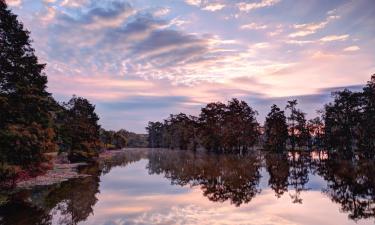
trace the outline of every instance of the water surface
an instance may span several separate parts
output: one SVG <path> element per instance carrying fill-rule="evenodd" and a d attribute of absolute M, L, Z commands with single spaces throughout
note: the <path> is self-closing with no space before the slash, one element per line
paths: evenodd
<path fill-rule="evenodd" d="M 96 224 L 110 225 L 125 224 L 335 224 L 375 224 L 375 170 L 374 161 L 358 159 L 344 159 L 328 155 L 322 152 L 277 154 L 256 152 L 245 155 L 223 155 L 167 150 L 127 150 L 127 151 L 115 160 L 99 165 L 83 168 L 81 172 L 93 175 L 83 179 L 76 179 L 57 185 L 37 188 L 20 192 L 8 197 L 7 201 L 0 206 L 0 224 Z"/>

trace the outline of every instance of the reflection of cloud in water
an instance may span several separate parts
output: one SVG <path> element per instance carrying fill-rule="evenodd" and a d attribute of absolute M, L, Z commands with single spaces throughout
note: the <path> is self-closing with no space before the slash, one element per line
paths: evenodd
<path fill-rule="evenodd" d="M 149 175 L 146 168 L 147 160 L 142 160 L 124 167 L 117 167 L 112 169 L 110 173 L 102 177 L 101 192 L 97 196 L 99 200 L 94 209 L 95 214 L 91 216 L 82 224 L 129 225 L 135 224 L 139 225 L 148 224 L 267 224 L 284 224 L 288 225 L 303 224 L 352 224 L 356 222 L 347 219 L 348 214 L 340 212 L 340 205 L 331 203 L 330 197 L 320 191 L 326 185 L 322 177 L 310 173 L 306 187 L 308 191 L 301 192 L 299 197 L 303 198 L 302 204 L 293 204 L 290 197 L 294 192 L 293 188 L 287 190 L 277 198 L 273 189 L 266 186 L 270 177 L 264 167 L 260 168 L 261 180 L 259 184 L 263 190 L 248 203 L 237 207 L 229 201 L 219 202 L 209 201 L 206 196 L 202 195 L 202 190 L 200 185 L 190 188 L 189 184 L 185 186 L 175 185 L 170 185 L 170 178 L 166 179 L 164 173 Z M 372 224 L 372 220 L 359 220 L 357 224 Z M 178 164 L 182 162 L 171 161 Z"/>
<path fill-rule="evenodd" d="M 217 203 L 208 201 L 203 197 L 199 188 L 195 188 L 190 192 L 183 195 L 172 196 L 166 195 L 158 195 L 142 198 L 134 196 L 116 196 L 124 202 L 107 202 L 106 207 L 113 206 L 113 208 L 104 209 L 99 206 L 101 202 L 113 200 L 113 196 L 109 199 L 99 197 L 99 202 L 95 208 L 96 212 L 94 217 L 90 217 L 85 224 L 127 225 L 160 224 L 239 224 L 243 225 L 274 224 L 290 225 L 301 224 L 352 224 L 354 221 L 348 221 L 346 215 L 339 213 L 339 206 L 331 204 L 330 200 L 318 191 L 308 192 L 304 193 L 304 205 L 292 204 L 288 195 L 284 195 L 280 199 L 276 200 L 272 190 L 265 190 L 250 203 L 237 208 L 229 203 Z M 123 208 L 124 211 L 119 211 L 115 204 L 120 204 L 127 205 L 127 208 Z M 362 224 L 372 224 L 371 221 L 362 221 Z"/>

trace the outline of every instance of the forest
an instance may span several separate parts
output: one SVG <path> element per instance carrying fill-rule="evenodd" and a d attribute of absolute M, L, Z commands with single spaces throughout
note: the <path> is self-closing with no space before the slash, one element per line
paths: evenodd
<path fill-rule="evenodd" d="M 320 150 L 324 149 L 339 152 L 345 155 L 351 155 L 356 152 L 366 157 L 372 157 L 375 152 L 375 76 L 373 74 L 361 92 L 354 92 L 347 89 L 332 93 L 333 101 L 324 105 L 323 110 L 319 110 L 320 116 L 308 120 L 306 113 L 299 109 L 297 100 L 288 101 L 285 107 L 281 108 L 276 105 L 272 105 L 263 125 L 260 125 L 256 118 L 258 113 L 245 102 L 234 98 L 227 103 L 215 102 L 207 104 L 201 111 L 198 117 L 190 116 L 183 113 L 173 115 L 161 122 L 149 122 L 147 127 L 149 147 L 154 148 L 188 149 L 195 150 L 202 148 L 211 151 L 219 152 L 236 153 L 256 148 L 280 152 L 288 150 Z"/>

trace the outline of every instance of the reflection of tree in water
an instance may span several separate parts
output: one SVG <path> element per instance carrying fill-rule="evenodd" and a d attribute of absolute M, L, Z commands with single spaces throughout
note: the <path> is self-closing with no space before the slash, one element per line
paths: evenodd
<path fill-rule="evenodd" d="M 85 169 L 88 174 L 93 175 L 82 179 L 75 179 L 56 185 L 47 188 L 45 187 L 39 190 L 29 191 L 23 191 L 13 195 L 10 197 L 10 201 L 0 207 L 0 224 L 9 225 L 53 224 L 52 222 L 60 224 L 77 224 L 77 223 L 85 220 L 93 211 L 93 207 L 97 201 L 96 195 L 99 191 L 99 176 L 100 172 L 96 166 Z M 58 221 L 52 221 L 54 215 L 58 215 Z"/>
<path fill-rule="evenodd" d="M 349 218 L 355 220 L 375 217 L 375 173 L 374 160 L 355 159 L 343 159 L 336 156 L 332 156 L 322 162 L 316 171 L 328 182 L 327 187 L 324 191 L 330 197 L 332 201 L 341 205 L 341 210 L 346 213 L 349 213 Z"/>
<path fill-rule="evenodd" d="M 268 184 L 272 190 L 274 190 L 275 194 L 278 198 L 282 196 L 284 192 L 288 191 L 288 187 L 289 167 L 288 158 L 286 154 L 280 153 L 273 153 L 269 152 L 271 153 L 266 153 L 265 157 L 266 167 L 268 172 L 270 176 L 268 183 Z"/>
<path fill-rule="evenodd" d="M 309 190 L 305 187 L 309 179 L 309 173 L 310 155 L 305 153 L 292 152 L 288 155 L 285 153 L 279 153 L 267 152 L 264 157 L 266 165 L 266 168 L 270 176 L 268 183 L 271 189 L 275 191 L 275 195 L 279 198 L 288 190 L 292 193 L 288 194 L 291 196 L 293 203 L 302 203 L 302 199 L 300 195 L 302 191 Z"/>
<path fill-rule="evenodd" d="M 309 190 L 304 186 L 308 183 L 309 179 L 309 173 L 310 155 L 308 154 L 301 153 L 295 152 L 291 152 L 288 160 L 290 165 L 289 177 L 288 182 L 291 188 L 294 192 L 295 193 L 290 193 L 290 195 L 293 201 L 293 203 L 302 203 L 302 199 L 300 196 L 301 192 L 304 191 Z"/>
<path fill-rule="evenodd" d="M 122 152 L 119 152 L 113 156 L 107 159 L 102 160 L 100 163 L 100 167 L 102 170 L 102 174 L 104 175 L 110 172 L 111 168 L 119 166 L 124 167 L 134 162 L 136 162 L 143 158 L 146 158 L 148 150 L 146 149 L 133 149 L 135 150 L 130 150 Z"/>
<path fill-rule="evenodd" d="M 259 184 L 260 176 L 259 169 L 261 164 L 259 158 L 255 155 L 224 155 L 206 154 L 186 152 L 167 151 L 153 152 L 149 154 L 149 161 L 148 168 L 150 174 L 159 174 L 163 173 L 166 178 L 170 179 L 172 184 L 185 185 L 189 184 L 190 186 L 200 185 L 204 195 L 212 201 L 217 201 L 222 202 L 230 200 L 232 204 L 239 206 L 244 203 L 248 203 L 256 194 L 260 193 Z"/>

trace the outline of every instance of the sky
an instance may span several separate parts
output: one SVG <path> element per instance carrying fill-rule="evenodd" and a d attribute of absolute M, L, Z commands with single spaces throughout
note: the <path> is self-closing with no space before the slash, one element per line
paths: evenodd
<path fill-rule="evenodd" d="M 73 94 L 87 98 L 95 105 L 103 128 L 116 130 L 122 128 L 143 134 L 148 121 L 160 121 L 173 114 L 182 112 L 195 115 L 209 102 L 227 101 L 234 97 L 244 100 L 254 109 L 259 112 L 258 121 L 262 123 L 273 102 L 284 108 L 287 100 L 297 99 L 302 110 L 306 112 L 308 118 L 316 117 L 316 110 L 322 109 L 324 104 L 332 100 L 330 92 L 346 88 L 359 91 L 375 72 L 375 0 L 309 0 L 303 1 L 285 0 L 74 0 L 5 0 L 31 33 L 32 43 L 40 62 L 47 64 L 45 72 L 49 78 L 48 89 L 58 101 L 67 101 Z"/>

